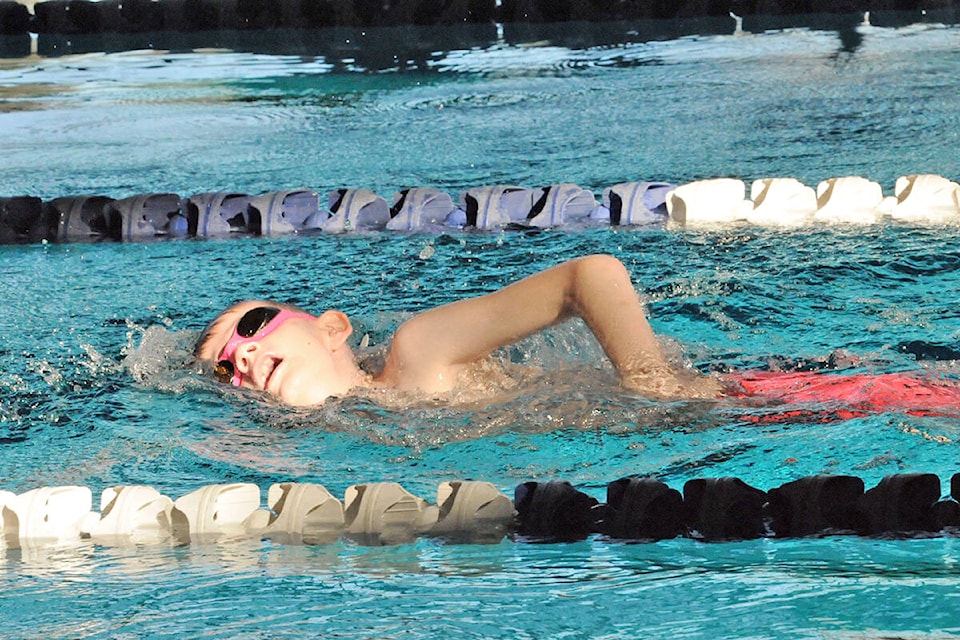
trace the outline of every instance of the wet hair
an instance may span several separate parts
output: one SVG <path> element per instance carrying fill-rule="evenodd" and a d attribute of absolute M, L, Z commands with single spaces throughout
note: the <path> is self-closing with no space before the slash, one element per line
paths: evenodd
<path fill-rule="evenodd" d="M 233 304 L 218 315 L 206 325 L 198 337 L 194 345 L 193 352 L 195 358 L 199 359 L 202 350 L 210 340 L 214 330 L 220 324 L 227 313 L 239 305 L 250 300 L 243 300 Z M 311 313 L 293 304 L 262 300 L 263 306 L 274 306 L 284 310 L 307 314 Z"/>

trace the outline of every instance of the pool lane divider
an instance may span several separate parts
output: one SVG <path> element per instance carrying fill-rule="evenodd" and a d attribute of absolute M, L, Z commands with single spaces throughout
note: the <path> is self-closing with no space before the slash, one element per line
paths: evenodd
<path fill-rule="evenodd" d="M 345 539 L 370 546 L 406 544 L 420 537 L 441 538 L 450 542 L 497 543 L 508 537 L 518 542 L 571 542 L 597 535 L 611 541 L 657 541 L 681 537 L 712 542 L 766 538 L 791 538 L 848 535 L 900 538 L 960 535 L 960 472 L 951 478 L 949 495 L 941 495 L 940 479 L 933 473 L 908 473 L 888 475 L 868 491 L 859 477 L 840 475 L 811 475 L 765 491 L 734 477 L 695 479 L 686 482 L 681 492 L 652 477 L 625 477 L 609 483 L 604 503 L 561 480 L 518 484 L 513 500 L 486 481 L 452 481 L 439 484 L 435 503 L 430 503 L 391 481 L 348 486 L 342 502 L 317 483 L 276 483 L 267 490 L 267 508 L 262 508 L 260 487 L 250 483 L 210 484 L 174 500 L 149 486 L 112 486 L 102 492 L 99 512 L 92 511 L 92 490 L 82 486 L 41 487 L 18 495 L 0 490 L 0 529 L 4 548 L 13 549 L 92 543 L 105 546 L 211 544 L 247 539 L 267 539 L 279 544 L 318 545 Z"/>
<path fill-rule="evenodd" d="M 185 197 L 172 193 L 148 193 L 117 199 L 103 195 L 63 196 L 46 201 L 31 195 L 0 197 L 0 244 L 39 242 L 147 241 L 163 238 L 213 238 L 286 235 L 315 232 L 333 234 L 376 231 L 411 232 L 442 232 L 454 229 L 500 230 L 573 229 L 601 226 L 638 227 L 663 226 L 698 226 L 736 223 L 780 227 L 832 224 L 873 224 L 888 220 L 917 224 L 960 223 L 960 184 L 937 174 L 917 174 L 897 178 L 892 196 L 884 196 L 880 184 L 858 176 L 825 179 L 814 189 L 793 178 L 761 178 L 753 181 L 748 198 L 745 182 L 734 178 L 717 178 L 677 185 L 666 182 L 623 182 L 604 188 L 599 196 L 570 182 L 532 188 L 516 185 L 488 185 L 463 189 L 457 199 L 435 187 L 415 187 L 396 191 L 389 200 L 367 188 L 339 188 L 322 195 L 311 188 L 271 191 L 255 195 L 228 191 L 207 192 Z"/>

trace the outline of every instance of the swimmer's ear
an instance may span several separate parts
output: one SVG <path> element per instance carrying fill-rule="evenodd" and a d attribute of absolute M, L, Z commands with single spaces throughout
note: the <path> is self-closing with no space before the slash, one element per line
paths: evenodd
<path fill-rule="evenodd" d="M 341 311 L 329 310 L 323 313 L 319 316 L 318 320 L 326 335 L 329 336 L 331 349 L 336 349 L 342 346 L 352 333 L 352 326 L 347 315 Z"/>

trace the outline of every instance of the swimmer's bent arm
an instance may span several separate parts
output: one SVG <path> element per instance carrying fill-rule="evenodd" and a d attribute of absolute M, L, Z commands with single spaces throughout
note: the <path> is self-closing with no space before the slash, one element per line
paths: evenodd
<path fill-rule="evenodd" d="M 623 264 L 611 255 L 593 255 L 569 261 L 526 278 L 490 294 L 456 302 L 424 312 L 401 325 L 394 338 L 385 372 L 428 387 L 435 376 L 448 374 L 450 369 L 482 358 L 501 346 L 513 343 L 541 329 L 573 316 L 582 318 L 596 337 L 626 386 L 659 396 L 675 397 L 716 395 L 712 380 L 687 372 L 680 372 L 667 361 L 647 319 L 642 305 Z"/>

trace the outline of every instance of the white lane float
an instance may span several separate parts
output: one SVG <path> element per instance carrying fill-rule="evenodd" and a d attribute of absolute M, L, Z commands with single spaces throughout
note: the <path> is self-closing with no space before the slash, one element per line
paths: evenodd
<path fill-rule="evenodd" d="M 100 513 L 91 512 L 81 521 L 80 532 L 81 538 L 89 538 L 97 543 L 114 546 L 162 541 L 169 538 L 172 530 L 172 519 L 171 515 L 174 505 L 172 500 L 150 486 L 131 485 L 106 488 L 101 494 Z"/>
<path fill-rule="evenodd" d="M 253 531 L 259 531 L 262 537 L 286 544 L 324 544 L 333 542 L 345 532 L 344 506 L 321 485 L 312 483 L 296 483 L 288 482 L 271 485 L 268 490 L 268 502 L 269 510 L 258 510 L 247 522 L 248 528 Z"/>
<path fill-rule="evenodd" d="M 504 538 L 512 529 L 515 513 L 513 501 L 498 490 L 492 483 L 479 481 L 442 482 L 438 487 L 435 519 L 426 534 L 433 536 L 464 538 L 472 542 L 485 542 L 494 543 Z"/>
<path fill-rule="evenodd" d="M 894 196 L 890 198 L 889 216 L 897 220 L 912 222 L 945 222 L 960 216 L 960 184 L 938 175 L 921 174 L 899 177 L 895 185 Z"/>
<path fill-rule="evenodd" d="M 429 509 L 426 501 L 412 494 L 397 483 L 389 482 L 353 485 L 345 491 L 344 506 L 346 535 L 365 544 L 380 545 L 405 543 L 413 541 L 418 535 L 428 529 L 436 518 L 436 512 Z"/>
<path fill-rule="evenodd" d="M 749 223 L 759 225 L 800 226 L 809 223 L 818 206 L 816 193 L 814 189 L 793 178 L 764 178 L 753 181 L 749 195 L 753 203 L 753 209 L 747 213 L 746 219 Z"/>
<path fill-rule="evenodd" d="M 692 182 L 675 188 L 668 193 L 666 199 L 667 210 L 670 221 L 684 225 L 692 225 L 728 223 L 746 219 L 753 207 L 753 203 L 745 198 L 746 187 L 742 180 L 730 178 L 718 178 Z"/>
<path fill-rule="evenodd" d="M 45 545 L 59 545 L 80 539 L 82 524 L 91 512 L 92 494 L 90 488 L 79 486 L 39 487 L 16 496 L 7 495 L 2 508 L 3 538 L 7 547 L 16 548 Z"/>
<path fill-rule="evenodd" d="M 821 222 L 856 224 L 872 224 L 878 222 L 883 215 L 881 207 L 883 196 L 882 188 L 878 183 L 858 176 L 832 178 L 821 182 L 817 186 L 817 201 L 818 207 L 814 215 L 815 220 Z"/>
<path fill-rule="evenodd" d="M 86 487 L 69 486 L 36 488 L 19 495 L 0 490 L 0 548 L 32 548 L 90 541 L 107 547 L 165 543 L 206 544 L 249 538 L 270 539 L 283 544 L 328 544 L 345 537 L 371 546 L 409 542 L 420 536 L 438 536 L 494 544 L 512 531 L 515 513 L 512 500 L 487 482 L 452 481 L 439 484 L 436 504 L 431 504 L 392 481 L 348 486 L 341 502 L 320 484 L 287 482 L 270 485 L 267 494 L 267 508 L 261 508 L 260 489 L 253 483 L 208 484 L 173 501 L 152 487 L 136 485 L 110 487 L 101 492 L 100 513 L 92 511 L 92 492 Z"/>
<path fill-rule="evenodd" d="M 174 503 L 171 512 L 172 533 L 180 542 L 210 542 L 226 537 L 241 537 L 247 534 L 247 521 L 260 506 L 260 492 L 258 487 L 251 483 L 231 483 L 205 486 L 177 499 Z"/>

